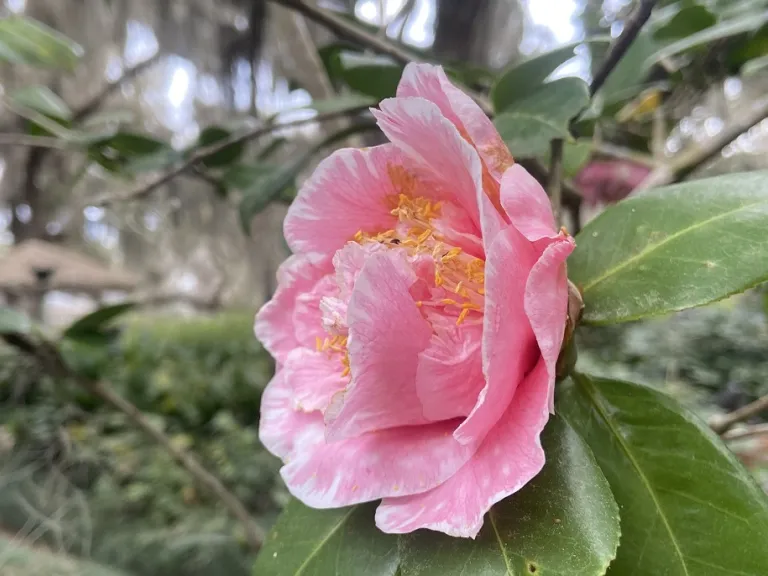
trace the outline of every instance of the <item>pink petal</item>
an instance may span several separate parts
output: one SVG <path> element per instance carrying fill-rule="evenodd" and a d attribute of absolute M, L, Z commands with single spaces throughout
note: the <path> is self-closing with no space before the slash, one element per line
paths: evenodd
<path fill-rule="evenodd" d="M 416 390 L 426 418 L 436 421 L 465 416 L 469 414 L 485 382 L 482 370 L 481 345 L 482 339 L 482 327 L 469 325 L 458 327 L 454 326 L 453 334 L 433 334 L 429 347 L 420 354 L 416 376 Z"/>
<path fill-rule="evenodd" d="M 256 316 L 254 330 L 256 336 L 279 364 L 284 362 L 291 350 L 299 345 L 293 321 L 293 317 L 297 299 L 300 295 L 311 291 L 322 277 L 331 270 L 329 260 L 317 262 L 305 256 L 292 255 L 278 269 L 278 287 L 273 298 L 260 309 Z"/>
<path fill-rule="evenodd" d="M 261 414 L 259 424 L 259 438 L 262 444 L 273 454 L 283 459 L 287 457 L 294 449 L 294 443 L 297 433 L 312 422 L 319 422 L 322 426 L 322 415 L 318 414 L 313 415 L 295 410 L 293 400 L 293 391 L 284 378 L 283 370 L 278 370 L 262 394 L 261 405 Z"/>
<path fill-rule="evenodd" d="M 559 235 L 544 251 L 532 269 L 525 290 L 525 310 L 546 366 L 549 379 L 549 410 L 554 413 L 554 388 L 556 373 L 556 365 L 562 344 L 567 316 L 568 298 L 567 278 L 565 261 L 575 247 L 575 241 L 569 236 Z"/>
<path fill-rule="evenodd" d="M 405 67 L 397 92 L 397 97 L 422 97 L 436 104 L 444 116 L 455 125 L 461 134 L 474 145 L 488 169 L 497 181 L 501 179 L 503 173 L 513 162 L 513 158 L 490 119 L 470 97 L 451 83 L 440 66 L 411 63 Z"/>
<path fill-rule="evenodd" d="M 426 423 L 416 392 L 415 381 L 419 353 L 427 347 L 431 336 L 431 326 L 422 316 L 409 291 L 417 278 L 404 256 L 395 250 L 370 254 L 357 280 L 348 307 L 349 342 L 348 347 L 352 379 L 343 398 L 343 404 L 338 413 L 327 414 L 329 441 L 356 436 L 370 431 L 399 426 Z"/>
<path fill-rule="evenodd" d="M 461 443 L 480 441 L 496 423 L 507 408 L 519 383 L 535 363 L 537 353 L 534 336 L 523 306 L 527 280 L 537 256 L 533 245 L 520 235 L 514 227 L 510 226 L 499 234 L 488 252 L 485 271 L 485 308 L 483 322 L 483 369 L 486 376 L 486 386 L 481 392 L 471 413 L 453 435 Z"/>
<path fill-rule="evenodd" d="M 304 348 L 297 348 L 289 354 L 285 364 L 281 371 L 286 383 L 293 390 L 293 409 L 307 412 L 324 410 L 330 402 L 333 395 L 337 392 L 344 389 L 348 379 L 340 377 L 344 368 L 338 355 L 330 356 L 326 353 Z"/>
<path fill-rule="evenodd" d="M 322 312 L 320 306 L 321 302 L 324 297 L 334 296 L 338 294 L 338 290 L 334 277 L 329 274 L 320 279 L 311 291 L 301 293 L 297 296 L 292 318 L 297 343 L 301 346 L 313 349 L 316 345 L 316 338 L 324 339 L 328 336 L 323 326 Z"/>
<path fill-rule="evenodd" d="M 394 146 L 387 144 L 363 150 L 353 149 L 338 150 L 320 163 L 311 177 L 305 182 L 287 214 L 284 225 L 284 234 L 291 249 L 298 253 L 317 253 L 330 255 L 340 248 L 360 230 L 367 232 L 378 232 L 392 228 L 396 221 L 386 197 L 399 193 L 399 189 L 393 184 L 390 174 L 393 167 L 403 165 L 403 156 Z"/>
<path fill-rule="evenodd" d="M 513 224 L 523 236 L 532 242 L 544 238 L 553 238 L 557 233 L 551 204 L 544 190 L 535 178 L 528 173 L 522 166 L 515 164 L 504 173 L 501 183 L 501 204 Z"/>
<path fill-rule="evenodd" d="M 424 194 L 428 195 L 435 194 L 436 198 L 452 202 L 461 207 L 469 214 L 475 224 L 479 226 L 479 219 L 477 201 L 478 191 L 482 190 L 482 173 L 480 160 L 475 150 L 463 139 L 454 125 L 444 117 L 436 105 L 421 98 L 392 98 L 381 101 L 379 110 L 372 110 L 379 126 L 386 136 L 413 161 L 412 168 L 425 184 Z"/>
<path fill-rule="evenodd" d="M 313 421 L 297 435 L 293 452 L 282 469 L 281 474 L 290 492 L 307 505 L 316 508 L 330 508 L 351 505 L 390 496 L 409 495 L 433 488 L 451 476 L 472 456 L 477 446 L 462 446 L 452 438 L 451 431 L 457 425 L 455 421 L 430 424 L 415 429 L 411 427 L 392 428 L 329 444 L 325 440 L 325 433 L 322 423 Z"/>
<path fill-rule="evenodd" d="M 547 385 L 548 375 L 544 361 L 541 359 L 520 386 L 505 414 L 487 436 L 474 456 L 458 472 L 436 488 L 428 492 L 406 497 L 384 499 L 376 513 L 376 524 L 383 531 L 389 533 L 407 533 L 422 528 L 443 532 L 452 536 L 475 537 L 483 525 L 483 516 L 495 503 L 516 492 L 541 471 L 546 459 L 540 444 L 540 435 L 549 417 L 547 406 Z"/>

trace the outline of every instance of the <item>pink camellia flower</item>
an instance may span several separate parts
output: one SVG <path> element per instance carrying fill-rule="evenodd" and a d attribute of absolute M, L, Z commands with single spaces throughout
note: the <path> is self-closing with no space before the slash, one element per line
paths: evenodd
<path fill-rule="evenodd" d="M 410 64 L 405 70 L 395 98 L 384 100 L 373 113 L 390 143 L 364 150 L 342 149 L 323 161 L 303 187 L 287 215 L 283 231 L 294 254 L 280 267 L 278 291 L 256 316 L 255 333 L 277 360 L 277 372 L 263 394 L 259 437 L 267 448 L 286 462 L 280 473 L 292 494 L 311 508 L 333 508 L 382 499 L 376 514 L 376 525 L 385 532 L 404 533 L 424 527 L 457 536 L 474 537 L 482 527 L 484 514 L 496 502 L 517 491 L 541 470 L 545 459 L 539 439 L 553 406 L 555 368 L 564 333 L 568 294 L 565 260 L 575 246 L 571 237 L 557 230 L 547 196 L 537 182 L 513 160 L 490 120 L 470 98 L 451 84 L 440 67 Z"/>

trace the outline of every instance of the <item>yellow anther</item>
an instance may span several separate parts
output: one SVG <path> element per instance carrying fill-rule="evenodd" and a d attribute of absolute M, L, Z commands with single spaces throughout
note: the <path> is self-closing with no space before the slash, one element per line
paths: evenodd
<path fill-rule="evenodd" d="M 464 308 L 459 315 L 457 320 L 456 323 L 457 326 L 461 324 L 466 318 L 471 310 Z"/>
<path fill-rule="evenodd" d="M 445 305 L 458 305 L 458 304 L 455 300 L 445 298 L 447 299 L 442 299 L 440 300 L 440 304 Z"/>
<path fill-rule="evenodd" d="M 342 372 L 341 375 L 341 377 L 345 377 L 349 375 L 351 370 L 349 366 L 346 366 Z"/>
<path fill-rule="evenodd" d="M 415 303 L 417 307 L 422 307 L 423 305 L 423 301 L 416 301 Z"/>
<path fill-rule="evenodd" d="M 323 350 L 323 340 L 318 336 L 316 336 L 316 348 L 318 352 Z"/>
<path fill-rule="evenodd" d="M 462 294 L 463 281 L 459 281 L 455 288 L 454 289 L 454 293 L 458 294 Z"/>

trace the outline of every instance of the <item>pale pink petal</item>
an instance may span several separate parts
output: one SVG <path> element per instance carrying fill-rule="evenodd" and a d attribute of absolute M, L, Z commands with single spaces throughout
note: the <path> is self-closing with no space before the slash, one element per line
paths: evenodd
<path fill-rule="evenodd" d="M 405 67 L 397 92 L 397 97 L 422 97 L 432 102 L 438 106 L 442 114 L 458 128 L 461 134 L 475 146 L 488 169 L 497 181 L 501 179 L 503 173 L 513 162 L 512 157 L 492 122 L 477 104 L 466 94 L 451 83 L 440 66 L 412 63 Z"/>
<path fill-rule="evenodd" d="M 560 235 L 544 251 L 532 269 L 525 290 L 524 308 L 536 338 L 538 347 L 546 365 L 549 381 L 549 409 L 554 413 L 554 390 L 556 365 L 562 344 L 567 316 L 568 298 L 567 278 L 565 261 L 575 247 L 575 243 L 570 236 Z"/>
<path fill-rule="evenodd" d="M 278 268 L 278 287 L 274 296 L 257 313 L 254 327 L 255 335 L 278 363 L 283 363 L 290 351 L 299 345 L 293 321 L 296 302 L 300 295 L 310 292 L 316 285 L 331 269 L 329 260 L 316 261 L 304 256 L 292 255 Z"/>
<path fill-rule="evenodd" d="M 525 294 L 527 280 L 537 256 L 535 249 L 513 226 L 509 226 L 496 237 L 488 252 L 485 270 L 485 306 L 483 322 L 483 367 L 487 384 L 481 392 L 471 413 L 453 435 L 461 443 L 481 440 L 496 423 L 508 406 L 517 386 L 536 361 L 537 356 L 536 343 L 528 318 L 521 304 Z"/>
<path fill-rule="evenodd" d="M 418 189 L 418 194 L 452 202 L 461 207 L 468 213 L 475 225 L 479 225 L 479 210 L 477 204 L 478 191 L 482 189 L 482 172 L 480 160 L 475 150 L 463 139 L 454 125 L 444 117 L 436 105 L 422 98 L 394 98 L 382 100 L 379 110 L 372 110 L 379 126 L 386 136 L 413 161 L 411 168 L 425 185 L 423 191 Z"/>
<path fill-rule="evenodd" d="M 434 334 L 428 348 L 420 354 L 416 377 L 416 389 L 426 418 L 436 421 L 465 416 L 470 413 L 485 382 L 482 370 L 481 346 L 482 338 L 482 327 L 469 325 L 456 327 L 455 322 L 451 321 L 452 333 Z"/>
<path fill-rule="evenodd" d="M 340 356 L 305 348 L 297 348 L 289 354 L 285 364 L 281 371 L 287 385 L 293 392 L 293 409 L 308 412 L 324 410 L 335 393 L 343 389 L 347 383 L 347 379 L 341 376 L 344 367 L 341 362 Z"/>
<path fill-rule="evenodd" d="M 261 400 L 261 412 L 259 424 L 259 438 L 263 446 L 276 456 L 285 459 L 293 450 L 296 436 L 300 430 L 313 422 L 317 422 L 322 426 L 322 415 L 318 413 L 313 415 L 295 410 L 293 404 L 293 391 L 284 378 L 283 370 L 278 370 L 263 392 Z"/>
<path fill-rule="evenodd" d="M 316 347 L 316 337 L 323 339 L 328 336 L 323 327 L 322 312 L 320 308 L 320 303 L 324 297 L 333 297 L 339 293 L 333 274 L 328 274 L 319 280 L 311 291 L 301 293 L 297 296 L 292 318 L 296 337 L 296 342 L 301 346 L 312 348 Z"/>
<path fill-rule="evenodd" d="M 372 242 L 362 245 L 356 242 L 348 242 L 339 250 L 333 255 L 333 264 L 335 271 L 336 282 L 338 286 L 341 298 L 348 299 L 352 292 L 356 280 L 368 256 L 373 253 L 387 249 L 383 244 Z"/>
<path fill-rule="evenodd" d="M 521 385 L 503 416 L 487 436 L 474 456 L 454 475 L 433 490 L 408 497 L 384 499 L 376 513 L 376 524 L 383 531 L 389 533 L 407 533 L 422 528 L 439 531 L 454 536 L 474 538 L 482 527 L 484 515 L 494 504 L 518 491 L 541 471 L 546 459 L 540 443 L 540 435 L 549 418 L 547 407 L 547 384 L 548 376 L 544 360 L 540 360 Z"/>
<path fill-rule="evenodd" d="M 535 178 L 528 173 L 522 166 L 515 164 L 504 173 L 501 183 L 501 204 L 514 226 L 531 242 L 544 238 L 553 238 L 557 233 L 552 209 L 550 201 L 544 190 Z"/>
<path fill-rule="evenodd" d="M 401 152 L 389 143 L 364 150 L 352 149 L 338 150 L 320 163 L 313 174 L 303 185 L 296 199 L 292 204 L 285 219 L 284 232 L 287 243 L 294 252 L 332 254 L 339 249 L 359 231 L 375 233 L 393 228 L 396 219 L 386 198 L 399 192 L 399 188 L 394 185 L 390 176 L 393 167 L 401 166 L 404 160 Z"/>
<path fill-rule="evenodd" d="M 415 380 L 419 354 L 428 346 L 431 335 L 430 325 L 422 316 L 409 291 L 417 278 L 404 256 L 396 250 L 370 254 L 357 280 L 348 307 L 349 342 L 348 347 L 352 379 L 343 398 L 343 405 L 337 414 L 326 414 L 328 426 L 327 437 L 330 441 L 353 437 L 369 431 L 428 422 L 424 416 L 416 393 Z"/>
<path fill-rule="evenodd" d="M 290 492 L 307 505 L 316 508 L 330 508 L 351 505 L 390 496 L 404 496 L 426 491 L 445 481 L 467 462 L 477 448 L 477 445 L 462 446 L 450 436 L 457 422 L 448 421 L 426 425 L 415 429 L 411 427 L 392 428 L 329 444 L 325 442 L 323 425 L 315 422 L 303 428 L 296 436 L 294 450 L 280 472 Z"/>

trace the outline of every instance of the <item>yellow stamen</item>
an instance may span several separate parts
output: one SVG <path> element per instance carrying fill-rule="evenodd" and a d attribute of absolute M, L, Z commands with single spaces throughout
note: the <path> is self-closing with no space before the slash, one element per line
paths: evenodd
<path fill-rule="evenodd" d="M 462 311 L 459 315 L 458 320 L 457 318 L 456 324 L 457 326 L 461 324 L 465 320 L 468 315 L 470 311 L 470 310 L 466 308 L 462 310 Z"/>

